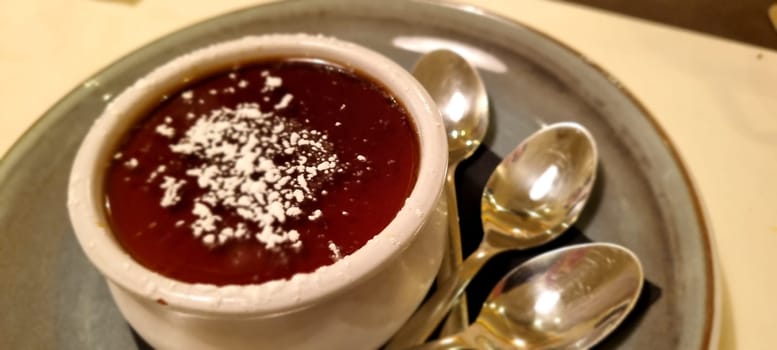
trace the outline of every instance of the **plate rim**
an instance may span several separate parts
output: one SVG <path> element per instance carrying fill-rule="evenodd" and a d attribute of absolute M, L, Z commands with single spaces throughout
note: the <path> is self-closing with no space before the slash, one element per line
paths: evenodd
<path fill-rule="evenodd" d="M 708 314 L 705 318 L 704 335 L 701 349 L 716 349 L 719 343 L 722 308 L 722 279 L 717 250 L 714 243 L 714 233 L 710 224 L 708 212 L 701 197 L 698 187 L 683 158 L 663 126 L 642 101 L 617 78 L 602 66 L 570 45 L 543 31 L 505 15 L 478 5 L 458 2 L 451 0 L 403 0 L 408 2 L 427 6 L 448 8 L 488 20 L 500 22 L 509 26 L 522 28 L 561 48 L 580 60 L 607 80 L 608 84 L 619 92 L 638 109 L 654 130 L 668 151 L 670 157 L 676 164 L 691 201 L 696 223 L 699 228 L 705 259 L 706 289 L 710 294 L 704 304 Z M 85 84 L 120 62 L 124 62 L 144 50 L 172 36 L 221 18 L 254 9 L 279 6 L 283 7 L 306 2 L 304 0 L 286 0 L 245 6 L 200 20 L 163 34 L 116 58 L 96 70 L 78 83 L 49 107 L 15 139 L 0 158 L 0 181 L 8 177 L 13 164 L 17 163 L 24 155 L 25 145 L 39 134 L 43 134 L 51 123 L 57 120 L 53 115 L 56 109 L 76 98 L 83 89 Z M 347 2 L 352 0 L 341 0 L 338 2 Z"/>

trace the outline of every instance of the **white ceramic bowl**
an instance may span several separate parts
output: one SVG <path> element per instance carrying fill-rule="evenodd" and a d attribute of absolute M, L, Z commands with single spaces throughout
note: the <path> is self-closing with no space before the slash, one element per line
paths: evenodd
<path fill-rule="evenodd" d="M 375 348 L 388 339 L 410 315 L 422 300 L 439 267 L 445 240 L 446 220 L 441 194 L 447 163 L 447 147 L 444 128 L 435 105 L 422 87 L 408 72 L 387 58 L 363 47 L 326 37 L 295 34 L 248 37 L 207 47 L 177 58 L 153 71 L 119 95 L 95 122 L 79 149 L 70 176 L 68 203 L 70 218 L 79 242 L 89 259 L 105 276 L 113 296 L 123 315 L 143 338 L 158 349 L 318 349 Z M 118 245 L 109 229 L 103 206 L 103 181 L 105 169 L 121 135 L 142 115 L 140 108 L 179 87 L 185 76 L 200 76 L 223 69 L 235 63 L 278 57 L 302 57 L 323 59 L 357 70 L 382 84 L 405 106 L 417 129 L 421 153 L 418 179 L 404 206 L 388 226 L 360 249 L 332 265 L 285 280 L 245 286 L 218 286 L 185 283 L 162 276 L 138 264 Z"/>

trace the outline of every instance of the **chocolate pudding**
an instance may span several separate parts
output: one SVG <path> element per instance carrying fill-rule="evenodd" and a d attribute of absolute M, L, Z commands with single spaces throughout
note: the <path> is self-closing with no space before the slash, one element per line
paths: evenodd
<path fill-rule="evenodd" d="M 124 135 L 106 172 L 105 203 L 111 229 L 120 245 L 140 264 L 163 275 L 185 282 L 220 285 L 261 283 L 315 270 L 354 252 L 388 225 L 403 205 L 416 181 L 419 163 L 419 143 L 417 133 L 404 108 L 385 88 L 361 74 L 328 62 L 290 58 L 252 63 L 202 78 L 164 97 Z"/>

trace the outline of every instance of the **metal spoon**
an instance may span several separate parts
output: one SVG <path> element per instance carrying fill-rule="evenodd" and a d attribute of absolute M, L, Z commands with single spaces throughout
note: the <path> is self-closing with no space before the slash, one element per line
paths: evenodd
<path fill-rule="evenodd" d="M 387 349 L 400 349 L 419 344 L 426 340 L 450 308 L 455 298 L 462 294 L 469 282 L 486 262 L 496 254 L 509 250 L 520 250 L 538 246 L 554 239 L 575 222 L 589 196 L 595 179 L 597 163 L 597 152 L 593 138 L 585 128 L 575 123 L 559 123 L 541 129 L 525 140 L 502 161 L 487 182 L 481 202 L 481 214 L 484 231 L 484 238 L 477 250 L 466 259 L 458 272 L 440 286 L 431 297 L 394 336 L 388 344 Z"/>
<path fill-rule="evenodd" d="M 643 285 L 643 271 L 639 260 L 631 251 L 616 245 L 604 243 L 592 243 L 563 248 L 540 255 L 524 263 L 510 272 L 494 287 L 476 321 L 462 333 L 420 346 L 416 350 L 451 349 L 586 349 L 593 346 L 614 330 L 629 313 L 638 299 Z"/>
<path fill-rule="evenodd" d="M 476 70 L 463 58 L 454 52 L 443 49 L 427 53 L 420 58 L 413 69 L 413 75 L 426 89 L 439 108 L 447 131 L 449 158 L 446 182 L 446 192 L 449 226 L 449 242 L 437 281 L 448 279 L 452 273 L 460 268 L 463 258 L 457 204 L 455 181 L 455 171 L 460 162 L 471 156 L 481 143 L 488 127 L 488 100 L 484 85 Z M 458 333 L 469 325 L 466 300 L 463 295 L 454 305 L 442 333 L 447 334 Z"/>

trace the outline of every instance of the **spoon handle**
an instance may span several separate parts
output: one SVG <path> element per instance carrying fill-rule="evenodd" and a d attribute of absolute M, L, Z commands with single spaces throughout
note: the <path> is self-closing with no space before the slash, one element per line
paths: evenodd
<path fill-rule="evenodd" d="M 467 327 L 461 332 L 447 337 L 442 338 L 409 348 L 411 350 L 448 350 L 471 349 L 502 349 L 513 348 L 515 344 L 506 343 L 497 338 L 491 333 L 487 327 L 477 322 Z"/>
<path fill-rule="evenodd" d="M 390 350 L 399 350 L 423 343 L 431 334 L 453 305 L 457 297 L 461 295 L 471 280 L 488 260 L 500 251 L 483 242 L 477 250 L 464 261 L 460 269 L 451 278 L 440 284 L 434 293 L 415 313 L 390 340 L 385 349 Z"/>
<path fill-rule="evenodd" d="M 448 337 L 425 343 L 421 345 L 411 347 L 408 349 L 415 350 L 439 350 L 462 349 L 467 349 L 472 348 L 470 344 L 460 337 L 456 335 L 453 335 Z"/>
<path fill-rule="evenodd" d="M 447 203 L 449 243 L 443 259 L 443 266 L 440 270 L 438 277 L 438 284 L 450 278 L 453 273 L 461 268 L 463 259 L 460 225 L 459 221 L 457 199 L 455 180 L 455 173 L 457 168 L 457 164 L 449 164 L 446 180 L 446 195 Z M 455 334 L 464 330 L 469 324 L 466 294 L 462 294 L 460 298 L 454 303 L 441 331 L 441 336 L 445 336 Z"/>

